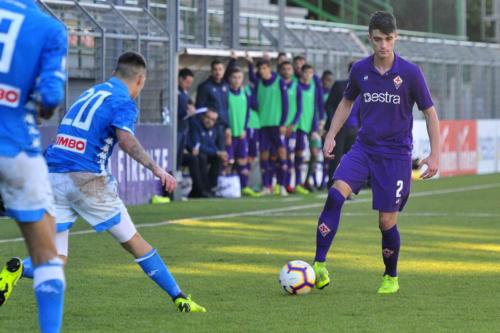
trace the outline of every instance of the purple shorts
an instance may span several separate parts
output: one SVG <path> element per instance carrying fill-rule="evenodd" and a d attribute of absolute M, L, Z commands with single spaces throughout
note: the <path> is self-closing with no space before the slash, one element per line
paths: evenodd
<path fill-rule="evenodd" d="M 295 151 L 301 151 L 305 150 L 306 146 L 306 139 L 308 135 L 304 132 L 300 130 L 297 130 L 296 134 L 296 138 Z"/>
<path fill-rule="evenodd" d="M 382 212 L 391 212 L 402 211 L 408 199 L 410 193 L 411 179 L 411 158 L 406 160 L 389 158 L 365 152 L 358 145 L 354 145 L 350 151 L 342 158 L 339 165 L 335 171 L 334 180 L 341 180 L 347 183 L 356 195 L 369 178 L 370 179 L 372 188 L 373 197 L 372 208 Z"/>
<path fill-rule="evenodd" d="M 247 138 L 242 139 L 239 137 L 232 137 L 232 142 L 231 146 L 228 146 L 226 150 L 227 150 L 229 160 L 238 159 L 244 159 L 248 157 L 248 142 Z"/>
<path fill-rule="evenodd" d="M 252 158 L 254 158 L 258 156 L 258 149 L 260 130 L 258 129 L 254 129 L 250 128 L 248 129 L 247 130 L 248 152 L 248 156 Z"/>
<path fill-rule="evenodd" d="M 260 152 L 266 151 L 277 152 L 279 148 L 285 148 L 285 135 L 280 135 L 278 126 L 274 126 L 272 127 L 264 127 L 260 129 Z"/>

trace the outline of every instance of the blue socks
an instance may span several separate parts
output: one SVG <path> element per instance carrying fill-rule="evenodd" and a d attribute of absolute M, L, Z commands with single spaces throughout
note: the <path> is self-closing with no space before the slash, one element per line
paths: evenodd
<path fill-rule="evenodd" d="M 31 262 L 31 257 L 26 257 L 28 258 L 23 259 L 23 272 L 22 277 L 27 278 L 33 279 L 34 275 L 32 261 Z"/>
<path fill-rule="evenodd" d="M 327 199 L 323 210 L 319 218 L 316 240 L 316 251 L 315 262 L 326 262 L 326 256 L 332 243 L 338 228 L 340 220 L 341 209 L 345 201 L 343 196 L 336 188 L 332 187 L 329 191 Z"/>
<path fill-rule="evenodd" d="M 65 281 L 62 261 L 58 258 L 54 258 L 48 262 L 35 267 L 33 273 L 35 297 L 38 304 L 40 332 L 44 333 L 57 333 L 61 331 L 63 312 L 65 285 Z"/>
<path fill-rule="evenodd" d="M 182 293 L 174 278 L 161 258 L 155 248 L 148 253 L 142 257 L 135 259 L 136 262 L 148 276 L 150 278 L 159 286 L 166 292 L 167 292 L 172 299 L 175 299 L 179 297 L 185 297 Z"/>
<path fill-rule="evenodd" d="M 385 267 L 384 275 L 388 275 L 392 277 L 397 277 L 397 266 L 400 247 L 400 235 L 396 224 L 392 228 L 385 231 L 381 231 L 382 235 L 382 254 Z"/>

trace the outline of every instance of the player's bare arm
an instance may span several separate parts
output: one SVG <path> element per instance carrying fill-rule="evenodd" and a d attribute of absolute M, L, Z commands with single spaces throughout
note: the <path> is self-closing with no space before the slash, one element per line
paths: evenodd
<path fill-rule="evenodd" d="M 344 97 L 337 108 L 333 118 L 331 124 L 330 128 L 326 136 L 325 141 L 323 148 L 323 152 L 325 157 L 330 159 L 334 157 L 333 152 L 335 145 L 335 138 L 337 134 L 340 130 L 349 116 L 352 109 L 353 101 L 350 100 Z"/>
<path fill-rule="evenodd" d="M 433 177 L 437 172 L 439 168 L 439 141 L 440 134 L 439 127 L 439 121 L 435 107 L 433 106 L 423 111 L 425 117 L 427 130 L 429 136 L 431 148 L 431 152 L 429 156 L 420 162 L 420 166 L 427 165 L 427 169 L 421 176 L 422 179 L 428 179 Z"/>
<path fill-rule="evenodd" d="M 154 161 L 144 149 L 137 139 L 130 133 L 124 130 L 116 129 L 116 134 L 120 147 L 135 160 L 142 165 L 153 172 L 153 174 L 159 178 L 163 187 L 164 187 L 166 191 L 171 192 L 175 190 L 176 186 L 176 181 L 174 177 L 168 173 L 158 165 Z"/>

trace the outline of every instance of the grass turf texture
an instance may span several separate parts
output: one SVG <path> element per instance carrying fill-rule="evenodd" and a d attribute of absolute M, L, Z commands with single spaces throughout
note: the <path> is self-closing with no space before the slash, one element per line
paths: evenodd
<path fill-rule="evenodd" d="M 316 224 L 326 194 L 318 195 L 232 200 L 204 200 L 174 203 L 160 206 L 139 206 L 129 208 L 136 225 L 177 219 L 174 224 L 139 229 L 144 238 L 156 246 L 183 289 L 209 310 L 206 314 L 189 315 L 176 313 L 172 302 L 146 277 L 132 259 L 109 235 L 92 233 L 70 237 L 70 259 L 66 270 L 68 286 L 66 296 L 64 332 L 303 332 L 374 332 L 389 331 L 412 332 L 492 332 L 500 330 L 498 291 L 498 279 L 500 272 L 500 175 L 451 178 L 415 183 L 412 189 L 413 196 L 399 220 L 402 242 L 399 270 L 401 290 L 397 295 L 381 296 L 376 293 L 383 272 L 376 212 L 371 210 L 370 194 L 366 191 L 344 207 L 340 228 L 328 259 L 328 266 L 333 274 L 332 286 L 305 296 L 283 295 L 277 281 L 280 268 L 289 260 L 300 259 L 311 262 L 314 256 Z M 0 309 L 0 332 L 36 332 L 36 309 L 30 280 L 21 280 L 8 303 Z M 13 255 L 24 256 L 26 251 L 22 242 L 0 242 L 0 256 L 3 262 Z M 19 237 L 19 233 L 11 221 L 0 221 L 0 240 Z M 196 219 L 191 217 L 236 213 L 232 216 Z M 80 220 L 73 230 L 87 229 L 85 223 Z M 284 209 L 260 214 L 256 212 L 276 208 Z M 475 190 L 463 190 L 474 186 L 489 187 Z"/>

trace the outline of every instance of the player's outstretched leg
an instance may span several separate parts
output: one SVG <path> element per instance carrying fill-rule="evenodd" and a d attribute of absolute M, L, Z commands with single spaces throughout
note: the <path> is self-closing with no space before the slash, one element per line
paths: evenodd
<path fill-rule="evenodd" d="M 192 301 L 191 297 L 183 294 L 174 278 L 161 258 L 156 249 L 153 249 L 143 256 L 135 260 L 145 273 L 151 279 L 172 298 L 179 312 L 206 312 L 205 308 Z"/>
<path fill-rule="evenodd" d="M 4 304 L 8 299 L 11 295 L 14 288 L 21 277 L 23 270 L 23 264 L 20 258 L 12 258 L 7 262 L 5 266 L 0 273 L 0 306 Z"/>
<path fill-rule="evenodd" d="M 187 296 L 182 292 L 175 279 L 156 250 L 136 232 L 134 227 L 127 212 L 123 210 L 122 215 L 122 221 L 117 225 L 109 229 L 110 233 L 120 242 L 122 246 L 136 258 L 135 261 L 149 278 L 153 281 L 172 298 L 179 312 L 206 312 L 206 309 L 193 301 L 190 296 Z M 133 236 L 130 237 L 131 231 Z"/>
<path fill-rule="evenodd" d="M 395 293 L 399 290 L 399 286 L 397 274 L 397 266 L 400 247 L 400 235 L 396 225 L 387 230 L 381 230 L 382 236 L 382 255 L 385 267 L 385 270 L 381 286 L 378 290 L 378 294 L 388 294 Z"/>
<path fill-rule="evenodd" d="M 330 283 L 329 273 L 325 266 L 326 256 L 337 231 L 340 219 L 341 210 L 345 200 L 345 198 L 341 192 L 333 186 L 329 191 L 327 199 L 323 210 L 319 218 L 316 240 L 316 251 L 315 262 L 313 266 L 316 276 L 316 287 L 322 289 Z"/>

